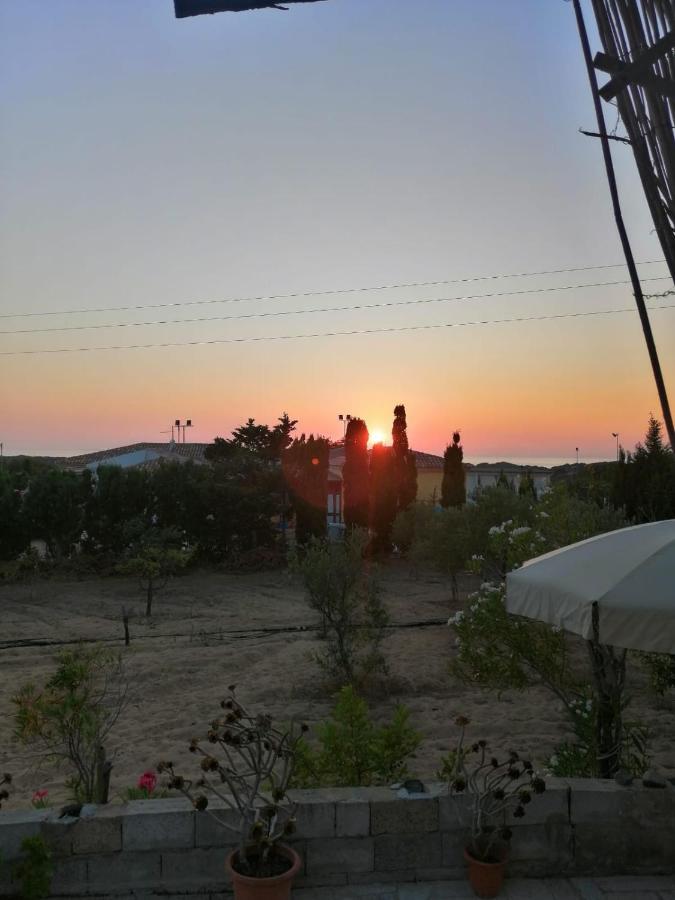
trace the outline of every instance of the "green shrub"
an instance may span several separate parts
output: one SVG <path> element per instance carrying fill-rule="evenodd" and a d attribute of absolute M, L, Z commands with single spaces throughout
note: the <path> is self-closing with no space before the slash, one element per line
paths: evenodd
<path fill-rule="evenodd" d="M 78 648 L 58 653 L 56 670 L 42 687 L 25 684 L 12 699 L 15 709 L 15 735 L 21 742 L 34 748 L 48 762 L 67 762 L 72 772 L 68 782 L 77 802 L 107 802 L 107 767 L 103 744 L 126 704 L 128 685 L 123 675 L 120 657 L 99 648 Z"/>
<path fill-rule="evenodd" d="M 675 655 L 660 653 L 649 653 L 641 652 L 637 655 L 647 672 L 651 690 L 657 697 L 662 698 L 675 686 Z"/>
<path fill-rule="evenodd" d="M 24 900 L 42 900 L 49 897 L 53 871 L 52 855 L 43 838 L 39 835 L 24 838 L 21 845 L 24 855 L 13 867 L 12 873 L 14 877 L 20 884 L 20 897 Z"/>
<path fill-rule="evenodd" d="M 379 586 L 371 563 L 363 558 L 368 535 L 362 530 L 355 529 L 341 542 L 328 542 L 315 539 L 310 540 L 304 549 L 291 559 L 291 567 L 301 577 L 307 592 L 310 607 L 320 614 L 325 648 L 312 656 L 332 681 L 340 685 L 351 684 L 362 686 L 374 673 L 387 671 L 381 645 L 389 619 L 380 599 Z"/>
<path fill-rule="evenodd" d="M 408 775 L 407 765 L 420 743 L 421 737 L 409 723 L 409 711 L 401 705 L 397 707 L 390 723 L 379 727 L 373 724 L 367 704 L 350 685 L 340 691 L 330 719 L 317 727 L 318 748 L 314 749 L 303 739 L 297 748 L 294 775 L 294 787 L 344 786 L 364 786 L 389 783 L 400 780 Z"/>

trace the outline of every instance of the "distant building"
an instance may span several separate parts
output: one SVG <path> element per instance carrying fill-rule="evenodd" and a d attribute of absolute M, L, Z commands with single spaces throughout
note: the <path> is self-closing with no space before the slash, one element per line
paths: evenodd
<path fill-rule="evenodd" d="M 205 462 L 204 451 L 208 445 L 204 443 L 177 443 L 173 442 L 142 442 L 122 447 L 108 449 L 61 459 L 58 465 L 72 471 L 80 472 L 86 469 L 94 471 L 101 465 L 118 466 L 122 468 L 142 467 L 147 468 L 158 464 L 163 461 L 180 463 L 190 461 L 200 464 Z"/>
<path fill-rule="evenodd" d="M 501 474 L 506 478 L 513 490 L 518 491 L 521 479 L 527 474 L 532 478 L 537 496 L 537 498 L 550 489 L 551 470 L 543 467 L 528 467 L 505 462 L 487 463 L 475 465 L 468 464 L 466 468 L 466 491 L 468 500 L 475 500 L 481 491 L 487 488 L 496 486 Z"/>

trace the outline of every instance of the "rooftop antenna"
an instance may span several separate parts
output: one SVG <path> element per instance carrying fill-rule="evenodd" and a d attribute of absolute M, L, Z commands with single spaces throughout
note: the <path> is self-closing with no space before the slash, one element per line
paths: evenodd
<path fill-rule="evenodd" d="M 178 443 L 186 443 L 186 433 L 185 435 L 186 428 L 190 428 L 194 426 L 191 419 L 186 419 L 184 423 L 181 423 L 180 419 L 176 419 L 172 428 L 172 441 L 173 439 L 173 433 L 174 427 L 177 431 Z M 181 428 L 182 430 L 182 442 L 181 439 Z"/>

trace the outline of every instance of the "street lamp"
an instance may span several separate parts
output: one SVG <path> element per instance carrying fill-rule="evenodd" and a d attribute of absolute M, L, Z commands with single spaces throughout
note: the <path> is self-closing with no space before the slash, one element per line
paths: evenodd
<path fill-rule="evenodd" d="M 347 423 L 352 420 L 352 416 L 349 414 L 338 414 L 338 420 L 343 422 L 343 441 L 346 436 L 346 431 Z"/>
<path fill-rule="evenodd" d="M 619 460 L 619 433 L 616 433 L 612 432 L 612 436 L 616 439 L 616 455 L 617 463 Z"/>

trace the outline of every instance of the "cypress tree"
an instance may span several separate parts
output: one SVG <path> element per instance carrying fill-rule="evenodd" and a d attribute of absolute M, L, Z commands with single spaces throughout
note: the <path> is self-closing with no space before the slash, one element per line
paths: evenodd
<path fill-rule="evenodd" d="M 391 532 L 397 508 L 397 499 L 394 456 L 391 448 L 380 443 L 372 446 L 370 462 L 370 526 L 373 533 L 372 547 L 375 552 L 388 552 L 391 548 Z"/>
<path fill-rule="evenodd" d="M 444 467 L 441 494 L 441 505 L 446 508 L 451 507 L 462 507 L 466 502 L 466 496 L 465 473 L 463 463 L 463 449 L 460 443 L 460 433 L 456 431 L 453 434 L 453 442 L 447 446 L 444 455 Z"/>
<path fill-rule="evenodd" d="M 394 410 L 394 420 L 392 430 L 392 449 L 394 460 L 394 470 L 397 498 L 397 511 L 402 511 L 406 509 L 415 501 L 417 494 L 417 472 L 414 454 L 409 448 L 405 405 L 397 405 Z"/>
<path fill-rule="evenodd" d="M 367 446 L 369 434 L 365 421 L 355 417 L 349 421 L 347 426 L 344 443 L 345 451 L 345 461 L 343 467 L 344 520 L 347 528 L 362 527 L 367 529 L 369 522 L 369 463 Z"/>
<path fill-rule="evenodd" d="M 536 488 L 532 477 L 528 469 L 521 476 L 518 489 L 518 495 L 536 500 L 537 498 Z"/>

